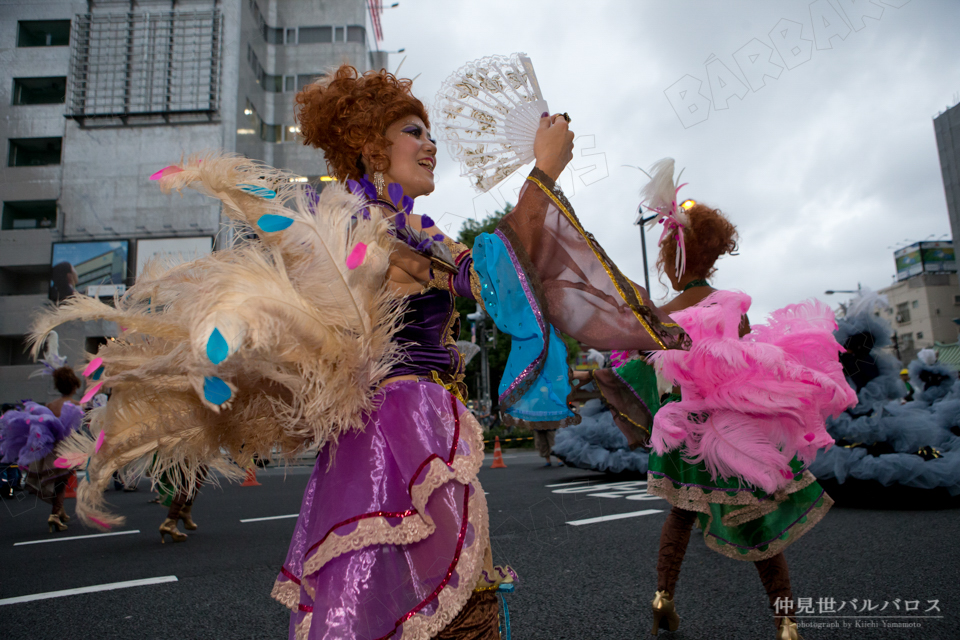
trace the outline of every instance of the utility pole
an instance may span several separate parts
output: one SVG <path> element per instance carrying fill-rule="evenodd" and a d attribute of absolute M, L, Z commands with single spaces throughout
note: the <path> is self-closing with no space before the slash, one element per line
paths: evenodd
<path fill-rule="evenodd" d="M 478 398 L 481 410 L 481 415 L 489 416 L 492 405 L 490 390 L 491 386 L 490 381 L 489 361 L 488 350 L 491 339 L 488 335 L 488 325 L 492 325 L 492 338 L 495 342 L 496 332 L 496 327 L 491 320 L 490 316 L 479 305 L 474 313 L 467 314 L 467 319 L 473 323 L 473 333 L 480 348 L 480 368 Z"/>
<path fill-rule="evenodd" d="M 643 219 L 643 209 L 642 204 L 639 207 L 635 224 L 639 226 L 640 231 L 642 254 L 643 265 L 645 286 L 647 291 L 647 295 L 650 296 L 650 285 L 648 269 L 648 262 L 645 238 L 645 224 L 650 221 L 656 219 L 656 214 Z"/>

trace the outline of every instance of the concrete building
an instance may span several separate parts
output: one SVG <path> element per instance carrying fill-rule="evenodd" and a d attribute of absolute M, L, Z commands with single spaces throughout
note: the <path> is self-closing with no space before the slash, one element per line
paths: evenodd
<path fill-rule="evenodd" d="M 960 317 L 960 296 L 957 292 L 959 276 L 955 273 L 923 273 L 907 278 L 878 292 L 887 296 L 890 306 L 881 316 L 888 319 L 896 335 L 896 345 L 900 360 L 905 364 L 913 360 L 920 349 L 927 347 L 934 347 L 935 343 L 955 343 L 958 339 L 958 326 L 953 320 Z"/>
<path fill-rule="evenodd" d="M 183 246 L 206 252 L 230 241 L 223 229 L 219 203 L 195 193 L 164 195 L 147 177 L 187 154 L 212 148 L 234 151 L 314 180 L 327 174 L 321 153 L 298 144 L 293 116 L 293 95 L 331 66 L 347 61 L 362 71 L 386 66 L 386 54 L 376 50 L 380 3 L 355 0 L 0 0 L 0 112 L 8 160 L 0 169 L 0 197 L 3 207 L 0 235 L 0 402 L 53 399 L 50 378 L 27 378 L 36 367 L 22 351 L 33 313 L 50 302 L 51 282 L 61 276 L 53 265 L 69 262 L 77 276 L 76 290 L 108 297 L 134 282 L 144 251 L 154 251 L 158 240 L 171 251 Z M 109 322 L 66 326 L 60 332 L 61 353 L 74 365 L 117 331 Z"/>
<path fill-rule="evenodd" d="M 940 162 L 944 187 L 954 246 L 960 246 L 960 188 L 960 103 L 938 115 L 934 120 L 934 127 Z"/>

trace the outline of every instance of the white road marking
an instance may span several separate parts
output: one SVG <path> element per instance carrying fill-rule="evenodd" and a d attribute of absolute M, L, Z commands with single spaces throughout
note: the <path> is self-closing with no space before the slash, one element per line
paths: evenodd
<path fill-rule="evenodd" d="M 548 488 L 559 487 L 573 486 L 572 485 L 588 483 L 593 482 L 592 480 L 587 480 L 583 481 L 579 481 L 567 482 L 552 484 L 544 485 Z"/>
<path fill-rule="evenodd" d="M 0 599 L 0 606 L 29 602 L 39 600 L 82 594 L 113 590 L 135 587 L 152 585 L 179 581 L 175 575 L 104 584 L 65 590 L 42 593 L 24 596 Z"/>
<path fill-rule="evenodd" d="M 552 493 L 567 494 L 575 493 L 602 492 L 617 492 L 623 495 L 644 491 L 648 481 L 626 481 L 620 482 L 597 484 L 587 484 L 583 486 L 565 486 L 553 490 Z"/>
<path fill-rule="evenodd" d="M 245 523 L 265 521 L 283 519 L 291 518 L 295 518 L 299 516 L 299 512 L 294 514 L 282 515 L 278 516 L 264 517 L 259 518 L 243 519 L 240 520 L 241 523 Z"/>
<path fill-rule="evenodd" d="M 135 534 L 141 533 L 139 530 L 130 530 L 128 531 L 114 532 L 66 537 L 50 538 L 40 540 L 28 541 L 16 543 L 12 546 L 20 546 L 64 541 L 86 539 L 120 535 Z"/>
<path fill-rule="evenodd" d="M 586 525 L 602 522 L 651 515 L 657 513 L 662 513 L 662 510 L 653 509 L 643 510 L 643 511 L 614 514 L 592 518 L 572 521 L 567 522 L 566 524 L 577 526 Z"/>

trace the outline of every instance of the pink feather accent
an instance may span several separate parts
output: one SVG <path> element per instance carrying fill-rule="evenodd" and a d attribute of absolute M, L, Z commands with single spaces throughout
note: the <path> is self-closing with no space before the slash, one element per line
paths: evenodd
<path fill-rule="evenodd" d="M 81 404 L 84 404 L 88 402 L 93 398 L 103 385 L 103 380 L 89 389 L 86 392 L 81 399 Z"/>
<path fill-rule="evenodd" d="M 698 305 L 671 315 L 693 341 L 690 351 L 658 351 L 650 357 L 665 378 L 675 380 L 682 389 L 683 400 L 663 407 L 656 415 L 651 444 L 660 455 L 684 445 L 688 460 L 695 464 L 702 462 L 713 476 L 736 477 L 771 494 L 787 485 L 794 476 L 788 465 L 795 455 L 804 463 L 811 463 L 819 449 L 831 447 L 834 441 L 825 430 L 825 419 L 857 403 L 856 395 L 846 382 L 837 355 L 843 350 L 831 334 L 837 326 L 831 309 L 819 301 L 809 301 L 775 311 L 766 325 L 755 325 L 749 335 L 739 338 L 740 319 L 750 306 L 750 297 L 740 292 L 717 291 Z"/>
<path fill-rule="evenodd" d="M 98 436 L 95 445 L 95 453 L 98 453 L 102 446 L 104 442 L 105 438 L 105 432 L 101 431 Z"/>
<path fill-rule="evenodd" d="M 69 454 L 66 454 L 62 457 L 57 458 L 53 464 L 58 468 L 62 468 L 67 469 L 82 466 L 86 463 L 88 456 L 81 453 L 73 453 Z"/>
<path fill-rule="evenodd" d="M 151 175 L 149 179 L 153 181 L 159 180 L 163 178 L 183 171 L 183 169 L 175 165 L 171 165 L 160 170 Z"/>
<path fill-rule="evenodd" d="M 346 266 L 351 270 L 358 268 L 363 262 L 365 258 L 367 250 L 367 244 L 362 242 L 358 242 L 346 259 Z"/>
<path fill-rule="evenodd" d="M 94 373 L 103 363 L 102 357 L 96 357 L 89 363 L 82 373 L 83 376 L 88 377 Z"/>
<path fill-rule="evenodd" d="M 104 529 L 108 530 L 112 529 L 112 525 L 109 524 L 97 518 L 87 515 L 87 519 Z"/>

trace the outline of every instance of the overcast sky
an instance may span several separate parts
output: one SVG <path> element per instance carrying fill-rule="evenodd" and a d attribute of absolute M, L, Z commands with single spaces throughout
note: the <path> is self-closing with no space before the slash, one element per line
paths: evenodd
<path fill-rule="evenodd" d="M 721 208 L 740 230 L 740 255 L 721 259 L 714 286 L 742 290 L 752 295 L 754 322 L 772 310 L 814 296 L 836 305 L 839 297 L 823 295 L 826 289 L 881 288 L 893 283 L 893 251 L 911 241 L 949 237 L 950 230 L 932 120 L 960 97 L 960 3 L 956 0 L 877 0 L 865 8 L 881 15 L 837 22 L 841 6 L 865 7 L 867 0 L 722 2 L 685 0 L 658 1 L 488 0 L 482 3 L 441 0 L 402 0 L 398 8 L 384 10 L 382 50 L 406 49 L 391 57 L 391 71 L 406 57 L 399 75 L 416 78 L 414 93 L 431 105 L 442 80 L 464 63 L 485 56 L 523 51 L 530 55 L 551 111 L 569 111 L 577 138 L 573 171 L 561 181 L 580 219 L 630 278 L 643 283 L 639 233 L 633 223 L 643 174 L 622 165 L 648 166 L 665 155 L 675 158 L 689 185 L 681 194 Z M 430 214 L 452 236 L 466 217 L 483 217 L 514 197 L 519 177 L 504 184 L 498 193 L 478 197 L 441 144 L 435 193 L 418 201 L 417 212 Z M 699 83 L 699 113 L 709 116 L 698 123 L 689 113 Z M 667 290 L 657 283 L 651 260 L 652 294 L 662 300 Z M 830 26 L 813 29 L 813 19 Z M 656 237 L 647 246 L 655 255 Z"/>

